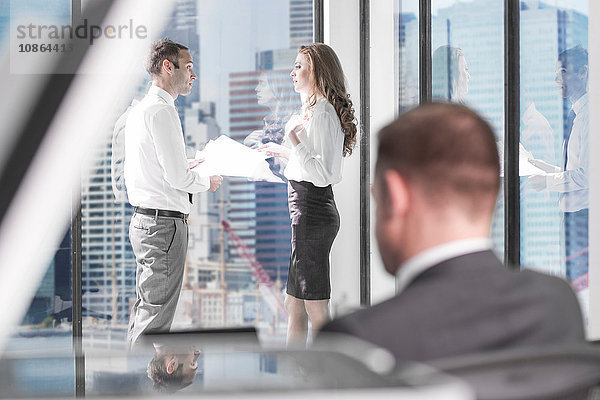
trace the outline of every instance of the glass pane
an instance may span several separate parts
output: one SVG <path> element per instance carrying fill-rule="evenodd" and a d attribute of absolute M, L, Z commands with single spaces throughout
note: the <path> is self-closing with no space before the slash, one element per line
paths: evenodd
<path fill-rule="evenodd" d="M 13 333 L 6 343 L 3 356 L 14 354 L 34 354 L 41 351 L 70 351 L 72 347 L 72 293 L 71 230 L 65 227 L 64 235 L 48 264 L 46 272 L 40 282 L 20 325 L 14 328 Z M 26 26 L 42 21 L 47 24 L 70 24 L 70 1 L 63 0 L 50 2 L 34 0 L 25 2 L 7 0 L 0 2 L 0 48 L 7 50 L 9 35 L 14 37 L 18 25 Z M 34 396 L 47 392 L 55 392 L 62 396 L 74 396 L 75 375 L 73 359 L 61 362 L 61 372 L 42 380 L 37 379 L 38 373 L 48 367 L 49 363 L 44 361 L 37 363 L 25 360 L 19 367 L 18 377 L 15 383 L 28 387 L 27 396 Z M 4 139 L 10 142 L 8 128 Z M 15 77 L 16 86 L 20 84 L 19 78 Z M 64 204 L 69 211 L 72 204 Z"/>
<path fill-rule="evenodd" d="M 432 5 L 432 99 L 437 100 L 448 101 L 465 104 L 479 113 L 492 127 L 496 133 L 501 148 L 504 135 L 504 57 L 503 38 L 504 32 L 504 1 L 496 0 L 476 1 L 470 2 L 433 0 Z M 491 234 L 497 254 L 502 258 L 504 245 L 504 195 L 501 187 L 496 206 Z"/>
<path fill-rule="evenodd" d="M 175 103 L 182 125 L 188 158 L 192 158 L 211 141 L 223 135 L 249 146 L 256 146 L 267 140 L 281 140 L 286 119 L 301 105 L 289 75 L 300 43 L 312 43 L 312 0 L 264 1 L 179 0 L 162 36 L 188 46 L 193 59 L 195 72 L 198 76 L 189 95 L 178 97 Z M 287 185 L 227 177 L 216 193 L 195 193 L 188 221 L 189 237 L 183 284 L 172 329 L 179 330 L 241 326 L 255 326 L 262 341 L 281 344 L 285 342 L 286 321 L 283 309 L 283 297 L 289 264 L 291 231 L 287 203 Z M 125 196 L 115 200 L 112 186 L 121 184 L 111 179 L 111 158 L 119 159 L 118 147 L 114 147 L 125 127 L 126 115 L 108 115 L 115 132 L 107 132 L 106 143 L 96 151 L 96 163 L 90 178 L 82 187 L 83 272 L 84 306 L 88 313 L 84 323 L 84 343 L 87 348 L 125 348 L 130 311 L 136 299 L 136 263 L 129 239 L 129 226 L 133 210 Z M 127 94 L 128 101 L 138 102 L 148 90 L 150 83 L 147 79 L 140 83 L 138 92 Z M 270 167 L 275 175 L 280 174 L 281 165 L 271 162 Z"/>
<path fill-rule="evenodd" d="M 419 10 L 418 1 L 414 0 L 399 0 L 398 34 L 398 76 L 396 77 L 398 98 L 399 105 L 398 109 L 400 113 L 418 105 L 419 99 L 419 19 L 418 20 Z"/>
<path fill-rule="evenodd" d="M 589 112 L 587 105 L 587 81 L 588 77 L 587 48 L 588 33 L 587 0 L 567 2 L 527 2 L 521 10 L 521 148 L 530 162 L 521 163 L 521 260 L 523 265 L 566 278 L 577 292 L 586 316 L 588 305 L 588 207 Z"/>

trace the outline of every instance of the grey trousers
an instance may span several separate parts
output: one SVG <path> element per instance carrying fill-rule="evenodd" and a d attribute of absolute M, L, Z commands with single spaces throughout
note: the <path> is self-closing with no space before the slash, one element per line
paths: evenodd
<path fill-rule="evenodd" d="M 188 241 L 188 230 L 187 221 L 180 218 L 148 216 L 134 213 L 130 222 L 129 233 L 130 240 L 136 259 L 136 300 L 131 310 L 128 333 L 128 340 L 131 346 L 139 344 L 142 333 L 168 332 L 173 320 L 182 285 Z"/>

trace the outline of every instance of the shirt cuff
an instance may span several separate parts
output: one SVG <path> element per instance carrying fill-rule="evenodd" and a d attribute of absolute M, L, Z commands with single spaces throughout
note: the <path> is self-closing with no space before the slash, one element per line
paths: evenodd
<path fill-rule="evenodd" d="M 308 150 L 304 144 L 300 142 L 300 143 L 293 148 L 296 153 L 300 162 L 304 165 L 311 156 Z"/>
<path fill-rule="evenodd" d="M 202 185 L 205 186 L 206 189 L 204 190 L 209 190 L 210 188 L 210 177 L 208 176 L 200 175 L 200 180 Z"/>

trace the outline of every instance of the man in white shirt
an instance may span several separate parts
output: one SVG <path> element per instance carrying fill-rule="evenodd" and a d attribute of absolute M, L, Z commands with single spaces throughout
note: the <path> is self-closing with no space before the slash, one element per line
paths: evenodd
<path fill-rule="evenodd" d="M 493 131 L 486 122 L 466 107 L 455 104 L 427 104 L 405 113 L 379 133 L 378 153 L 373 191 L 376 202 L 376 235 L 382 260 L 387 271 L 398 278 L 398 294 L 390 300 L 334 320 L 323 327 L 322 332 L 336 332 L 350 334 L 390 350 L 398 359 L 422 361 L 465 354 L 523 346 L 584 341 L 583 323 L 577 299 L 567 282 L 531 271 L 515 271 L 505 268 L 493 252 L 489 238 L 489 231 L 499 188 L 499 160 Z"/>
<path fill-rule="evenodd" d="M 168 331 L 172 323 L 182 283 L 188 238 L 187 217 L 190 211 L 191 193 L 209 190 L 214 192 L 222 183 L 222 176 L 202 176 L 189 168 L 186 156 L 184 140 L 181 124 L 174 102 L 179 95 L 189 95 L 195 78 L 192 56 L 186 47 L 168 40 L 163 40 L 154 44 L 146 62 L 146 69 L 152 80 L 152 85 L 147 94 L 137 105 L 130 110 L 125 129 L 125 153 L 124 174 L 128 200 L 134 208 L 129 230 L 130 240 L 137 262 L 136 281 L 136 301 L 131 311 L 128 338 L 131 345 L 136 344 L 143 333 Z"/>
<path fill-rule="evenodd" d="M 535 190 L 547 190 L 559 193 L 559 207 L 564 214 L 564 230 L 566 275 L 569 281 L 574 281 L 584 276 L 588 270 L 588 225 L 589 203 L 589 115 L 587 87 L 589 70 L 588 65 L 588 54 L 586 49 L 578 46 L 561 52 L 556 67 L 556 80 L 563 98 L 569 100 L 572 106 L 564 124 L 564 131 L 563 152 L 560 167 L 550 165 L 541 160 L 533 160 L 532 163 L 547 173 L 529 176 L 529 181 Z"/>

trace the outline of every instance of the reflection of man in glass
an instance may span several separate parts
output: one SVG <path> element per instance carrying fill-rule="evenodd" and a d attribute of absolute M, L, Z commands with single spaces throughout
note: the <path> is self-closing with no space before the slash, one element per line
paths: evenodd
<path fill-rule="evenodd" d="M 154 390 L 164 392 L 173 392 L 184 388 L 192 383 L 198 369 L 198 359 L 200 355 L 200 351 L 194 348 L 191 348 L 184 352 L 180 352 L 169 346 L 155 344 L 155 355 L 149 363 L 147 369 L 148 376 L 154 383 Z"/>
<path fill-rule="evenodd" d="M 547 173 L 529 177 L 529 181 L 536 190 L 540 191 L 545 189 L 559 193 L 559 206 L 564 215 L 566 263 L 566 275 L 569 280 L 573 281 L 585 275 L 588 268 L 588 223 L 589 193 L 588 170 L 589 151 L 588 147 L 589 123 L 588 98 L 587 90 L 588 80 L 588 54 L 586 49 L 579 46 L 566 50 L 559 55 L 556 68 L 556 82 L 559 87 L 562 97 L 569 100 L 572 106 L 570 111 L 564 122 L 564 138 L 562 159 L 559 167 L 548 164 L 540 160 L 533 160 L 532 163 Z"/>
<path fill-rule="evenodd" d="M 437 48 L 432 55 L 432 99 L 444 99 L 456 103 L 465 103 L 466 98 L 469 88 L 468 84 L 470 77 L 466 60 L 461 49 L 445 45 Z"/>

